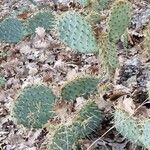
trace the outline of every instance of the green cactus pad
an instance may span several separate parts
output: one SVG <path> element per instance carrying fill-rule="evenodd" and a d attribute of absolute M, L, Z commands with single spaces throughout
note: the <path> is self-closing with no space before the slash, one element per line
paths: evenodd
<path fill-rule="evenodd" d="M 20 41 L 23 37 L 23 28 L 22 23 L 17 19 L 13 18 L 10 18 L 6 19 L 0 23 L 0 42 L 12 43 L 16 43 Z"/>
<path fill-rule="evenodd" d="M 62 127 L 58 129 L 53 137 L 52 141 L 48 148 L 48 150 L 71 150 L 73 146 L 77 139 L 75 132 L 73 129 L 73 128 L 65 126 L 62 126 Z"/>
<path fill-rule="evenodd" d="M 92 101 L 89 101 L 80 111 L 77 117 L 74 121 L 73 125 L 76 130 L 76 134 L 78 135 L 78 138 L 84 138 L 90 134 L 98 128 L 103 119 L 103 115 L 101 111 L 98 107 L 96 103 Z"/>
<path fill-rule="evenodd" d="M 40 128 L 45 124 L 46 124 L 48 120 L 53 118 L 55 115 L 55 113 L 53 111 L 53 107 L 55 103 L 56 97 L 52 92 L 52 90 L 47 87 L 43 85 L 33 85 L 35 86 L 30 86 L 25 88 L 18 97 L 16 101 L 13 109 L 13 114 L 19 124 L 23 124 L 25 127 L 32 128 Z"/>
<path fill-rule="evenodd" d="M 70 11 L 62 15 L 62 16 L 59 21 L 58 26 L 58 32 L 60 40 L 63 42 L 71 48 L 78 51 L 82 53 L 94 53 L 98 51 L 96 40 L 94 34 L 90 25 L 81 15 L 75 12 L 71 11 Z"/>
<path fill-rule="evenodd" d="M 26 25 L 27 34 L 30 34 L 28 35 L 35 33 L 36 28 L 41 27 L 42 27 L 46 30 L 48 31 L 52 29 L 54 26 L 54 22 L 55 18 L 51 11 L 43 11 L 42 13 L 42 11 L 38 13 L 27 20 Z"/>
<path fill-rule="evenodd" d="M 69 126 L 62 126 L 57 130 L 52 139 L 52 140 L 51 144 L 50 144 L 48 149 L 51 150 L 61 150 L 59 149 L 66 150 L 70 150 L 75 146 L 76 142 L 82 138 L 84 138 L 90 134 L 94 131 L 95 131 L 102 121 L 103 120 L 103 116 L 101 111 L 100 111 L 98 107 L 95 103 L 96 102 L 91 101 L 89 102 L 87 102 L 87 103 L 79 112 L 77 116 L 73 121 L 73 124 Z"/>
<path fill-rule="evenodd" d="M 145 35 L 144 46 L 145 50 L 147 50 L 150 54 L 150 23 L 147 27 L 147 29 L 145 31 Z"/>
<path fill-rule="evenodd" d="M 110 41 L 116 43 L 121 37 L 121 35 L 123 35 L 125 31 L 128 27 L 130 21 L 131 15 L 131 7 L 130 3 L 126 0 L 116 0 L 116 1 L 113 6 L 111 12 L 108 24 L 109 28 L 109 37 Z"/>
<path fill-rule="evenodd" d="M 0 76 L 0 87 L 4 85 L 5 85 L 6 81 L 6 79 L 4 79 L 4 78 Z"/>
<path fill-rule="evenodd" d="M 86 77 L 81 77 L 83 78 L 79 78 L 72 80 L 74 81 L 71 81 L 68 83 L 62 88 L 61 95 L 63 99 L 63 100 L 67 101 L 71 101 L 71 102 L 75 100 L 76 100 L 77 97 L 81 97 L 82 95 L 84 97 L 94 93 L 97 91 L 97 85 L 99 84 L 99 80 L 98 78 Z"/>
<path fill-rule="evenodd" d="M 95 11 L 90 11 L 90 13 L 86 16 L 86 20 L 92 25 L 93 25 L 100 22 L 101 18 L 99 13 Z"/>
<path fill-rule="evenodd" d="M 142 137 L 141 133 L 142 134 L 140 125 L 137 120 L 132 117 L 129 116 L 129 114 L 122 110 L 117 109 L 115 112 L 114 116 L 114 120 L 115 126 L 118 132 L 123 135 L 123 136 L 129 140 L 133 143 L 137 144 L 138 145 L 143 145 L 141 141 L 141 135 Z"/>
<path fill-rule="evenodd" d="M 112 0 L 91 0 L 90 3 L 89 8 L 97 12 L 97 14 L 98 12 L 100 16 L 100 11 L 107 9 L 111 4 L 112 2 Z"/>
<path fill-rule="evenodd" d="M 143 136 L 143 142 L 144 146 L 148 149 L 150 149 L 150 120 L 147 119 L 145 123 L 144 122 Z"/>
<path fill-rule="evenodd" d="M 115 44 L 109 41 L 107 34 L 106 35 L 102 35 L 100 41 L 99 45 L 100 45 L 99 53 L 99 57 L 103 67 L 105 70 L 105 71 L 110 73 L 110 74 L 114 73 L 115 70 L 118 66 L 119 68 L 119 62 L 117 56 L 117 48 Z"/>
<path fill-rule="evenodd" d="M 111 3 L 113 0 L 97 0 L 99 4 L 99 8 L 100 10 L 104 10 L 104 9 L 108 8 L 108 7 Z"/>
<path fill-rule="evenodd" d="M 75 0 L 76 3 L 78 3 L 83 7 L 85 7 L 89 5 L 90 4 L 90 0 Z"/>

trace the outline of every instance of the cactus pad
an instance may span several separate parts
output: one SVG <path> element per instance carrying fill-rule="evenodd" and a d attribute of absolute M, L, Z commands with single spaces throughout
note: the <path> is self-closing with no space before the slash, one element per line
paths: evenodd
<path fill-rule="evenodd" d="M 62 126 L 62 127 L 58 129 L 53 137 L 52 141 L 49 147 L 48 146 L 48 150 L 71 150 L 73 146 L 76 141 L 77 140 L 76 135 L 73 129 L 73 128 L 65 126 Z"/>
<path fill-rule="evenodd" d="M 110 74 L 114 72 L 115 70 L 119 65 L 119 64 L 117 56 L 117 48 L 115 44 L 109 41 L 107 34 L 106 35 L 102 35 L 100 41 L 99 57 L 102 64 L 105 69 L 105 71 L 110 73 Z"/>
<path fill-rule="evenodd" d="M 145 123 L 144 122 L 143 136 L 143 142 L 144 146 L 148 149 L 150 149 L 150 120 L 147 119 Z"/>
<path fill-rule="evenodd" d="M 92 25 L 93 23 L 93 25 L 100 22 L 101 18 L 100 14 L 98 12 L 94 11 L 90 11 L 90 13 L 86 16 L 86 20 Z"/>
<path fill-rule="evenodd" d="M 78 3 L 83 7 L 85 7 L 89 5 L 90 4 L 90 0 L 75 0 L 76 3 Z"/>
<path fill-rule="evenodd" d="M 56 98 L 54 94 L 53 95 L 52 90 L 47 87 L 43 85 L 33 85 L 35 86 L 26 87 L 21 93 L 18 97 L 15 103 L 13 110 L 14 117 L 16 118 L 18 123 L 21 124 L 22 124 L 26 127 L 31 128 L 31 127 L 36 128 L 41 128 L 48 120 L 53 118 L 55 115 L 55 113 L 53 111 L 53 107 L 55 103 Z"/>
<path fill-rule="evenodd" d="M 6 81 L 6 79 L 4 79 L 4 78 L 0 76 L 0 87 L 4 85 L 5 85 Z"/>
<path fill-rule="evenodd" d="M 130 21 L 131 15 L 131 8 L 130 3 L 126 0 L 116 0 L 116 2 L 114 2 L 114 4 L 112 8 L 108 24 L 109 28 L 109 37 L 110 41 L 116 43 L 121 37 L 121 35 L 123 35 L 125 31 L 128 27 Z"/>
<path fill-rule="evenodd" d="M 141 130 L 140 125 L 137 120 L 132 117 L 130 117 L 128 113 L 127 113 L 122 110 L 116 110 L 114 116 L 115 128 L 116 126 L 117 131 L 121 134 L 126 138 L 131 141 L 131 142 L 136 144 L 138 145 L 142 145 L 141 139 L 140 139 L 142 135 L 141 134 Z"/>
<path fill-rule="evenodd" d="M 95 102 L 91 101 L 89 101 L 80 111 L 77 117 L 74 122 L 73 126 L 76 128 L 76 132 L 78 136 L 78 138 L 84 138 L 88 135 L 92 133 L 92 132 L 96 130 L 102 121 L 103 119 L 103 115 L 101 111 L 98 107 Z"/>
<path fill-rule="evenodd" d="M 145 50 L 147 50 L 150 54 L 150 23 L 147 27 L 147 29 L 145 31 L 145 35 L 144 46 Z"/>
<path fill-rule="evenodd" d="M 102 10 L 106 9 L 111 3 L 113 0 L 97 0 L 99 4 L 99 9 Z"/>
<path fill-rule="evenodd" d="M 63 100 L 68 101 L 72 101 L 76 100 L 77 97 L 85 96 L 89 96 L 87 95 L 92 94 L 96 92 L 97 90 L 97 85 L 99 84 L 99 80 L 98 78 L 86 77 L 81 77 L 83 78 L 79 78 L 72 80 L 74 81 L 71 81 L 68 83 L 62 88 L 61 95 L 63 99 Z"/>
<path fill-rule="evenodd" d="M 110 5 L 112 1 L 113 0 L 91 0 L 90 2 L 90 6 L 88 6 L 92 8 L 92 10 L 93 10 L 100 14 L 100 10 L 101 11 L 108 8 Z"/>
<path fill-rule="evenodd" d="M 22 23 L 17 19 L 13 18 L 10 18 L 6 19 L 0 23 L 0 42 L 12 43 L 16 43 L 20 41 L 23 37 L 23 30 Z"/>
<path fill-rule="evenodd" d="M 93 53 L 98 51 L 96 40 L 94 34 L 90 25 L 81 15 L 75 12 L 71 11 L 70 11 L 62 15 L 62 16 L 59 21 L 58 26 L 58 32 L 60 40 L 70 47 L 71 48 L 78 51 L 82 53 Z"/>
<path fill-rule="evenodd" d="M 94 131 L 95 131 L 98 126 L 99 126 L 102 121 L 103 117 L 102 113 L 99 109 L 97 105 L 92 101 L 88 102 L 87 103 L 80 111 L 76 118 L 73 120 L 73 124 L 69 126 L 63 126 L 56 131 L 55 135 L 54 135 L 51 143 L 52 143 L 49 148 L 49 149 L 58 150 L 62 149 L 63 150 L 68 150 L 72 149 L 75 144 L 79 139 L 84 138 L 90 134 Z"/>
<path fill-rule="evenodd" d="M 35 32 L 36 28 L 41 27 L 42 27 L 46 30 L 49 30 L 53 28 L 54 24 L 54 16 L 51 11 L 44 11 L 42 12 L 42 11 L 40 12 L 28 19 L 28 21 L 26 23 L 26 29 L 28 34 L 33 34 Z"/>

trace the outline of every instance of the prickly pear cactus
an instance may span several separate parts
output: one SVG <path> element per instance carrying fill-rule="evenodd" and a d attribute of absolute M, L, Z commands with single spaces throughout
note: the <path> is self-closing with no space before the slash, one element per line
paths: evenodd
<path fill-rule="evenodd" d="M 17 120 L 18 123 L 24 125 L 25 127 L 32 128 L 40 128 L 45 124 L 46 124 L 48 120 L 53 118 L 55 115 L 55 113 L 53 111 L 53 107 L 55 103 L 56 97 L 52 92 L 52 90 L 47 87 L 43 85 L 33 85 L 35 86 L 30 86 L 25 88 L 18 97 L 15 102 L 15 104 L 13 110 L 13 115 Z"/>
<path fill-rule="evenodd" d="M 65 126 L 61 126 L 56 132 L 53 137 L 52 142 L 50 142 L 50 144 L 48 146 L 48 150 L 70 150 L 74 147 L 73 146 L 77 140 L 77 136 L 75 132 L 72 127 L 73 126 L 69 127 L 64 125 Z"/>
<path fill-rule="evenodd" d="M 91 10 L 89 14 L 86 16 L 86 20 L 92 25 L 93 25 L 100 22 L 101 18 L 100 14 L 98 12 L 94 11 Z"/>
<path fill-rule="evenodd" d="M 104 9 L 108 8 L 108 7 L 111 3 L 111 2 L 115 0 L 97 0 L 99 4 L 99 8 L 100 10 L 104 10 Z"/>
<path fill-rule="evenodd" d="M 4 78 L 0 76 L 0 87 L 4 85 L 5 85 L 6 81 L 6 79 L 4 79 Z"/>
<path fill-rule="evenodd" d="M 101 111 L 99 109 L 97 105 L 93 101 L 89 101 L 79 112 L 77 115 L 77 116 L 73 121 L 72 125 L 68 126 L 62 126 L 57 130 L 52 139 L 52 141 L 49 147 L 49 150 L 59 150 L 60 148 L 63 150 L 70 150 L 75 146 L 76 142 L 82 138 L 84 138 L 90 134 L 94 131 L 95 131 L 102 121 L 103 117 L 103 115 Z"/>
<path fill-rule="evenodd" d="M 90 4 L 89 7 L 86 7 L 91 9 L 91 10 L 95 11 L 100 14 L 100 10 L 101 11 L 105 9 L 106 9 L 111 5 L 112 1 L 113 1 L 115 0 L 90 0 Z M 90 7 L 91 7 L 92 8 L 90 8 Z"/>
<path fill-rule="evenodd" d="M 147 27 L 147 28 L 144 33 L 145 35 L 144 46 L 145 50 L 147 50 L 150 54 L 150 23 Z"/>
<path fill-rule="evenodd" d="M 27 0 L 30 1 L 33 5 L 37 5 L 37 3 L 33 0 Z"/>
<path fill-rule="evenodd" d="M 129 116 L 129 114 L 122 110 L 118 109 L 115 111 L 114 118 L 115 127 L 120 134 L 122 134 L 122 135 L 133 143 L 137 144 L 138 145 L 143 145 L 141 141 L 141 135 L 142 137 L 141 133 L 142 133 L 141 125 L 137 120 L 132 117 Z"/>
<path fill-rule="evenodd" d="M 66 13 L 62 15 L 63 16 L 59 19 L 58 28 L 58 32 L 60 40 L 70 47 L 71 48 L 78 51 L 82 53 L 94 53 L 98 51 L 96 40 L 94 34 L 90 25 L 81 15 L 76 12 L 72 11 L 70 11 Z"/>
<path fill-rule="evenodd" d="M 124 34 L 125 31 L 128 27 L 130 21 L 131 15 L 131 7 L 130 3 L 126 0 L 116 0 L 113 5 L 111 11 L 110 17 L 108 22 L 109 32 L 109 37 L 110 41 L 115 43 L 120 39 L 122 34 Z"/>
<path fill-rule="evenodd" d="M 90 0 L 75 0 L 76 3 L 78 3 L 83 7 L 85 7 L 89 5 L 90 4 Z"/>
<path fill-rule="evenodd" d="M 12 43 L 16 43 L 20 41 L 23 37 L 23 28 L 22 24 L 18 19 L 12 18 L 8 18 L 4 20 L 0 23 L 0 42 Z"/>
<path fill-rule="evenodd" d="M 71 101 L 71 102 L 75 100 L 76 100 L 77 97 L 85 96 L 84 97 L 94 93 L 97 91 L 97 85 L 99 84 L 99 80 L 98 78 L 88 77 L 80 77 L 82 78 L 73 79 L 75 80 L 71 81 L 64 86 L 63 87 L 61 91 L 61 95 L 63 99 L 63 100 L 67 101 Z"/>
<path fill-rule="evenodd" d="M 144 124 L 144 125 L 143 129 L 144 127 L 143 132 L 143 142 L 144 146 L 148 149 L 150 149 L 150 120 L 148 119 L 147 119 Z"/>
<path fill-rule="evenodd" d="M 46 30 L 48 31 L 52 29 L 54 27 L 54 23 L 55 19 L 54 16 L 51 11 L 43 11 L 39 12 L 27 20 L 26 25 L 27 34 L 29 34 L 29 35 L 34 33 L 36 29 L 36 28 L 41 27 L 42 27 Z"/>
<path fill-rule="evenodd" d="M 103 115 L 101 111 L 98 107 L 96 103 L 93 101 L 89 101 L 80 111 L 78 115 L 73 124 L 74 128 L 76 128 L 76 133 L 78 136 L 78 138 L 84 138 L 90 134 L 97 129 L 100 125 L 103 119 Z"/>
<path fill-rule="evenodd" d="M 99 51 L 99 56 L 100 62 L 101 62 L 104 69 L 107 73 L 112 74 L 113 74 L 115 70 L 119 65 L 118 59 L 117 56 L 117 48 L 115 44 L 109 41 L 108 35 L 107 34 L 103 34 L 105 35 L 102 35 L 99 41 L 100 48 Z"/>

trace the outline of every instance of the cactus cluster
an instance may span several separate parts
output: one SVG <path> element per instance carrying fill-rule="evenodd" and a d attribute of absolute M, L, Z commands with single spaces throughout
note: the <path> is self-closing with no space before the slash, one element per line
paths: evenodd
<path fill-rule="evenodd" d="M 121 109 L 116 109 L 115 112 L 114 116 L 114 120 L 115 126 L 118 132 L 120 133 L 126 138 L 133 143 L 137 145 L 142 146 L 148 149 L 150 149 L 150 134 L 149 136 L 150 128 L 150 120 L 147 118 L 145 118 L 141 119 L 134 116 L 130 116 L 128 113 Z"/>
<path fill-rule="evenodd" d="M 51 89 L 44 85 L 33 85 L 24 88 L 15 101 L 14 106 L 12 110 L 12 114 L 18 124 L 22 124 L 24 126 L 28 128 L 41 128 L 45 126 L 49 126 L 51 123 L 51 121 L 58 117 L 55 111 L 55 106 L 59 105 L 58 99 L 53 93 Z M 56 128 L 53 135 L 52 140 L 49 142 L 48 149 L 59 150 L 60 146 L 64 150 L 71 149 L 73 146 L 79 139 L 84 138 L 90 134 L 95 131 L 102 121 L 103 117 L 102 113 L 95 102 L 91 100 L 87 100 L 85 104 L 81 110 L 76 113 L 75 117 L 72 117 L 71 123 L 67 124 L 61 123 L 61 121 L 57 123 Z M 62 88 L 62 92 L 61 96 L 63 96 L 63 100 L 66 104 L 69 102 L 75 103 L 74 102 L 77 97 L 85 96 L 88 97 L 88 93 L 93 94 L 97 89 L 97 85 L 100 81 L 96 78 L 91 77 L 83 77 L 73 80 L 68 83 Z M 60 96 L 60 101 L 62 98 Z M 69 90 L 69 92 L 66 91 Z M 65 88 L 65 93 L 64 91 Z"/>
<path fill-rule="evenodd" d="M 123 37 L 124 44 L 127 48 L 127 39 L 128 35 L 127 30 L 131 17 L 131 6 L 128 0 L 105 0 L 76 0 L 75 2 L 79 3 L 82 7 L 87 8 L 90 13 L 84 17 L 84 15 L 73 11 L 66 12 L 58 16 L 57 21 L 54 15 L 51 11 L 41 11 L 30 17 L 26 21 L 22 22 L 16 18 L 7 18 L 0 22 L 0 42 L 13 43 L 17 43 L 26 36 L 34 34 L 37 27 L 42 27 L 47 31 L 49 31 L 55 27 L 56 32 L 58 37 L 61 41 L 72 49 L 82 53 L 99 53 L 99 57 L 102 64 L 106 71 L 112 74 L 119 65 L 117 57 L 117 42 Z M 48 144 L 48 149 L 51 150 L 69 150 L 73 148 L 79 140 L 86 137 L 96 130 L 103 120 L 103 116 L 102 112 L 94 101 L 89 99 L 89 95 L 94 95 L 97 91 L 97 87 L 100 81 L 100 79 L 92 77 L 82 77 L 69 82 L 62 87 L 60 97 L 58 98 L 53 94 L 52 89 L 44 85 L 35 85 L 24 88 L 14 103 L 12 114 L 18 123 L 28 128 L 41 128 L 45 126 L 45 124 L 49 124 L 56 119 L 60 119 L 57 124 L 52 139 Z M 150 149 L 150 119 L 146 118 L 139 119 L 135 116 L 130 116 L 125 110 L 116 108 L 114 115 L 114 121 L 116 129 L 120 133 L 126 138 L 136 144 L 144 147 Z M 69 124 L 62 124 L 61 120 L 57 115 L 54 108 L 58 104 L 59 100 L 63 101 L 66 105 L 71 103 L 73 105 L 78 97 L 83 97 L 87 100 L 81 110 L 77 112 L 75 118 L 74 116 Z M 111 8 L 107 25 L 107 33 L 102 33 L 96 37 L 92 27 L 92 25 L 100 21 L 99 14 L 100 11 L 105 9 L 111 2 L 114 2 Z M 150 51 L 150 26 L 149 24 L 145 32 L 144 48 L 148 51 Z M 6 81 L 0 77 L 0 86 L 4 85 Z"/>
<path fill-rule="evenodd" d="M 99 0 L 90 0 L 92 1 L 84 0 L 80 0 L 79 3 L 84 6 L 87 6 L 87 9 L 90 13 L 86 16 L 83 15 L 72 10 L 61 14 L 62 15 L 55 15 L 50 11 L 46 10 L 42 10 L 27 19 L 22 23 L 17 19 L 7 19 L 1 23 L 0 28 L 0 40 L 6 42 L 17 42 L 25 36 L 32 35 L 37 27 L 43 27 L 47 31 L 48 31 L 54 28 L 55 33 L 57 33 L 58 38 L 65 44 L 72 49 L 77 51 L 81 53 L 99 53 L 102 64 L 106 65 L 106 68 L 113 70 L 117 67 L 117 55 L 116 44 L 119 39 L 126 33 L 130 20 L 131 16 L 131 10 L 130 3 L 126 0 L 115 0 L 112 7 L 107 24 L 108 26 L 107 32 L 108 38 L 103 39 L 101 35 L 97 37 L 96 36 L 91 25 L 95 25 L 96 22 L 99 22 L 100 18 L 99 11 L 104 9 L 109 4 L 113 2 L 112 0 L 105 0 L 107 1 Z M 98 7 L 102 7 L 101 9 Z M 102 62 L 106 61 L 106 63 Z"/>
<path fill-rule="evenodd" d="M 75 12 L 71 11 L 68 12 L 62 15 L 62 16 L 59 20 L 58 27 L 59 39 L 71 48 L 75 50 L 77 50 L 82 53 L 93 53 L 99 51 L 100 61 L 105 65 L 102 65 L 108 69 L 106 70 L 115 70 L 116 67 L 118 67 L 117 55 L 117 51 L 116 44 L 123 34 L 124 35 L 126 32 L 130 21 L 131 15 L 131 8 L 130 3 L 126 0 L 116 0 L 113 5 L 111 11 L 108 21 L 108 30 L 107 37 L 102 35 L 99 36 L 97 40 L 90 26 L 91 23 L 89 23 L 79 14 Z M 93 20 L 92 21 L 97 22 L 99 16 L 98 13 L 98 8 L 94 7 L 94 4 L 97 4 L 94 0 L 92 5 L 93 11 L 85 18 L 89 21 L 91 21 L 91 16 Z M 103 5 L 107 5 L 105 4 L 110 2 L 108 1 L 106 2 L 100 1 Z"/>
<path fill-rule="evenodd" d="M 21 40 L 26 36 L 30 35 L 34 33 L 36 28 L 41 27 L 42 27 L 47 31 L 48 31 L 54 27 L 54 20 L 55 22 L 54 16 L 51 11 L 41 11 L 29 18 L 24 22 L 22 22 L 16 18 L 7 18 L 3 20 L 0 24 L 0 42 L 11 43 L 17 43 Z"/>

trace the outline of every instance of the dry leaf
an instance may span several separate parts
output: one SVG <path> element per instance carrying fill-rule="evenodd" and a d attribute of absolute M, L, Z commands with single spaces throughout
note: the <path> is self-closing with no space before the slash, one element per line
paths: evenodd
<path fill-rule="evenodd" d="M 44 38 L 46 35 L 45 29 L 41 27 L 40 27 L 36 28 L 35 34 L 36 33 L 40 38 Z"/>

